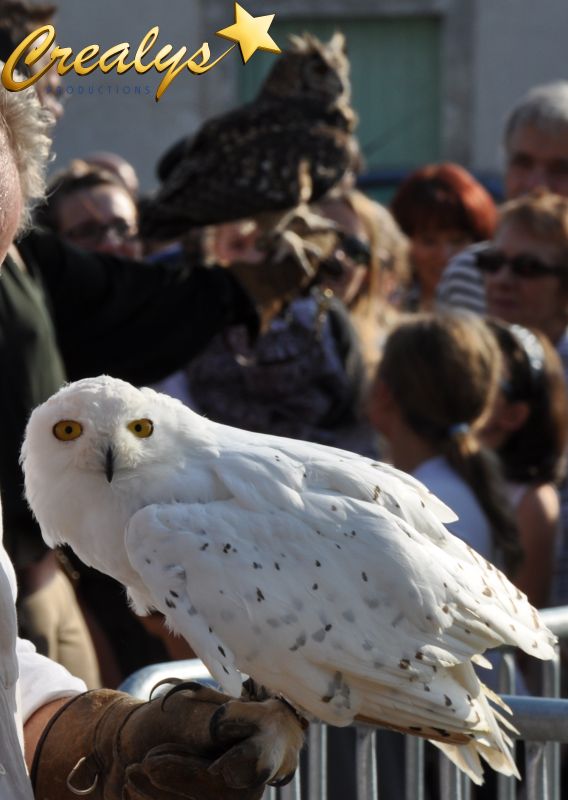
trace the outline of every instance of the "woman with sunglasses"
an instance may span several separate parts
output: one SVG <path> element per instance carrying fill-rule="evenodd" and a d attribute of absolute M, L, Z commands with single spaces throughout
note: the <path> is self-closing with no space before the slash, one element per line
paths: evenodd
<path fill-rule="evenodd" d="M 410 260 L 413 271 L 413 281 L 403 301 L 404 308 L 409 311 L 430 311 L 435 303 L 436 291 L 444 270 L 451 258 L 468 246 L 492 238 L 497 214 L 495 205 L 490 195 L 472 175 L 457 164 L 444 163 L 427 165 L 408 176 L 399 187 L 391 203 L 391 211 L 403 231 L 410 239 Z"/>
<path fill-rule="evenodd" d="M 537 191 L 506 204 L 502 207 L 495 236 L 491 247 L 477 253 L 476 260 L 478 268 L 484 273 L 489 315 L 505 321 L 540 330 L 556 346 L 568 376 L 568 199 L 542 191 Z"/>
<path fill-rule="evenodd" d="M 521 325 L 542 332 L 555 347 L 562 362 L 565 380 L 568 381 L 568 199 L 540 190 L 509 202 L 502 207 L 491 249 L 477 255 L 477 266 L 483 271 L 489 314 L 506 322 Z M 552 589 L 552 604 L 562 605 L 568 602 L 568 484 L 565 479 L 561 485 L 562 531 L 561 541 L 555 560 L 555 572 Z"/>

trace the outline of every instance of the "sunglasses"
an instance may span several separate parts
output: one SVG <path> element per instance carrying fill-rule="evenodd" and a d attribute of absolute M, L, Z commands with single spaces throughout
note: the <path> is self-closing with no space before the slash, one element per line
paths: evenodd
<path fill-rule="evenodd" d="M 340 234 L 336 252 L 340 251 L 352 262 L 356 265 L 368 267 L 371 261 L 371 251 L 368 244 L 355 236 L 346 234 Z M 344 272 L 344 265 L 337 255 L 333 254 L 321 264 L 322 271 L 335 278 L 340 278 Z"/>
<path fill-rule="evenodd" d="M 368 266 L 371 260 L 371 250 L 368 244 L 354 235 L 344 234 L 340 236 L 339 247 L 352 261 L 359 265 Z"/>
<path fill-rule="evenodd" d="M 476 266 L 483 272 L 493 274 L 497 273 L 506 263 L 515 276 L 525 278 L 536 278 L 548 275 L 558 275 L 564 272 L 565 268 L 559 265 L 551 265 L 546 263 L 534 256 L 527 254 L 520 254 L 513 257 L 509 257 L 501 251 L 492 248 L 480 251 L 475 254 Z"/>

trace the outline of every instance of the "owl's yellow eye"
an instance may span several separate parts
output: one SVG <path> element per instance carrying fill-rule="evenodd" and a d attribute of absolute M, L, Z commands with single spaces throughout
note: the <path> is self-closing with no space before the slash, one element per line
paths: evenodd
<path fill-rule="evenodd" d="M 80 437 L 83 431 L 82 425 L 78 422 L 71 420 L 63 420 L 53 425 L 53 433 L 56 438 L 61 441 L 71 441 Z"/>
<path fill-rule="evenodd" d="M 149 419 L 142 419 L 133 421 L 128 424 L 128 430 L 132 432 L 136 436 L 140 438 L 147 438 L 151 436 L 153 432 L 154 428 L 153 422 Z"/>

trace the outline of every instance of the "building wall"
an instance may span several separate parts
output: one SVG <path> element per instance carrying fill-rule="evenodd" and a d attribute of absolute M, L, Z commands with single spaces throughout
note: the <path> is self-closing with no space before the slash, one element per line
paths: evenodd
<path fill-rule="evenodd" d="M 63 78 L 66 90 L 74 93 L 66 95 L 64 116 L 57 126 L 55 134 L 56 161 L 52 168 L 64 166 L 70 158 L 80 156 L 94 150 L 112 150 L 131 160 L 137 168 L 143 186 L 149 188 L 154 182 L 154 165 L 159 155 L 181 135 L 196 128 L 203 116 L 210 74 L 197 77 L 187 73 L 179 76 L 157 104 L 153 95 L 160 79 L 155 71 L 140 77 L 132 70 L 121 77 L 114 73 L 104 76 L 99 70 L 91 76 Z M 183 46 L 188 46 L 188 57 L 200 47 L 204 38 L 202 26 L 201 3 L 197 0 L 167 0 L 167 4 L 160 5 L 150 0 L 99 0 L 95 4 L 83 0 L 57 0 L 59 11 L 55 20 L 59 44 L 73 48 L 75 52 L 88 44 L 96 43 L 105 49 L 120 42 L 130 42 L 135 49 L 142 38 L 152 26 L 159 25 L 160 31 L 156 52 L 164 45 L 173 44 L 176 50 Z M 135 87 L 139 87 L 143 94 L 135 95 Z M 94 88 L 95 95 L 88 95 L 89 88 Z"/>
<path fill-rule="evenodd" d="M 565 43 L 568 39 L 568 10 L 564 0 L 438 0 L 240 0 L 252 14 L 276 12 L 278 21 L 307 18 L 331 21 L 340 28 L 343 20 L 375 18 L 403 24 L 410 16 L 436 20 L 440 27 L 439 146 L 432 157 L 451 159 L 483 171 L 500 169 L 499 140 L 504 112 L 530 85 L 568 75 Z M 115 75 L 67 79 L 66 113 L 55 134 L 57 157 L 54 167 L 64 165 L 70 158 L 97 149 L 112 149 L 133 161 L 147 190 L 155 183 L 153 169 L 158 156 L 177 138 L 196 129 L 201 120 L 237 104 L 242 88 L 243 69 L 255 70 L 254 59 L 245 68 L 235 53 L 205 76 L 180 75 L 158 104 L 153 95 L 159 76 Z M 136 45 L 151 26 L 160 25 L 160 44 L 187 45 L 190 54 L 209 39 L 213 52 L 220 45 L 213 32 L 231 23 L 233 2 L 214 0 L 171 0 L 160 6 L 149 0 L 101 0 L 96 4 L 78 0 L 59 0 L 58 41 L 77 50 L 94 41 L 106 47 L 124 40 Z M 408 120 L 421 103 L 419 91 L 408 95 Z M 94 86 L 97 94 L 78 96 L 78 87 Z M 412 152 L 406 153 L 408 167 L 415 163 Z M 134 95 L 134 86 L 139 85 L 143 95 Z M 370 69 L 368 82 L 378 79 Z"/>
<path fill-rule="evenodd" d="M 568 78 L 568 5 L 565 0 L 478 0 L 477 19 L 475 30 L 475 62 L 473 72 L 473 95 L 472 166 L 487 169 L 501 169 L 502 155 L 500 144 L 503 121 L 509 108 L 532 86 L 549 81 Z"/>

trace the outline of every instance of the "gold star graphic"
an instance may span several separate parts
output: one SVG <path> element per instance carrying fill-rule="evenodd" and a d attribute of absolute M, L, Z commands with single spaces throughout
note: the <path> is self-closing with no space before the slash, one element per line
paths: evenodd
<path fill-rule="evenodd" d="M 243 61 L 245 65 L 257 50 L 275 53 L 282 53 L 280 49 L 268 33 L 271 24 L 276 14 L 254 17 L 235 1 L 235 24 L 217 32 L 216 35 L 235 42 L 239 44 Z"/>

